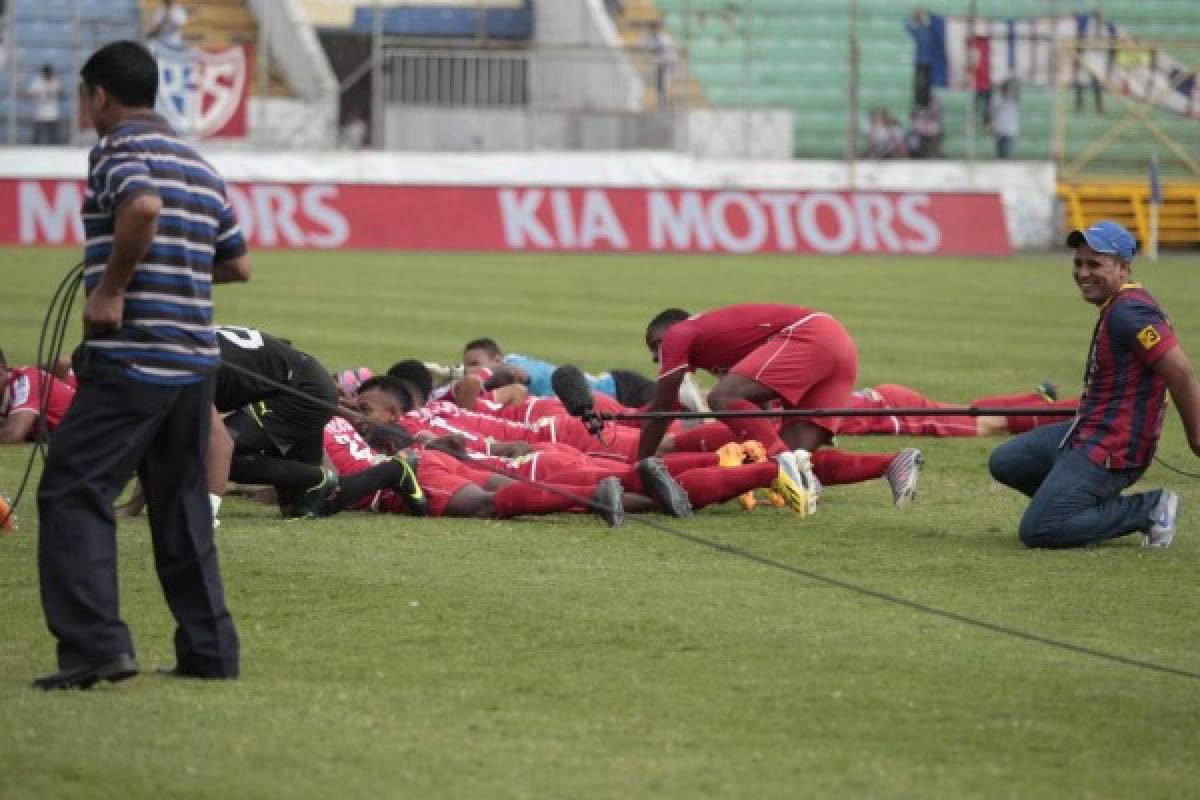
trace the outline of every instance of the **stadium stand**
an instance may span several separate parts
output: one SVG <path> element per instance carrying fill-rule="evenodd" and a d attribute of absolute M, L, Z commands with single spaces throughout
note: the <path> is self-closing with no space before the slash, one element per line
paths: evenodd
<path fill-rule="evenodd" d="M 139 36 L 139 12 L 137 0 L 9 0 L 7 11 L 6 57 L 0 65 L 0 89 L 0 127 L 7 141 L 10 126 L 16 143 L 28 143 L 32 136 L 33 101 L 20 95 L 42 64 L 52 64 L 68 89 L 73 85 L 68 78 L 77 72 L 87 54 L 103 43 L 120 38 Z M 64 123 L 72 119 L 74 94 L 68 90 L 60 101 L 60 113 Z"/>
<path fill-rule="evenodd" d="M 804 158 L 843 158 L 846 154 L 846 99 L 849 85 L 847 4 L 838 0 L 655 0 L 657 7 L 709 101 L 716 106 L 773 106 L 795 111 L 795 155 Z M 901 120 L 907 119 L 912 95 L 913 46 L 901 23 L 916 5 L 910 0 L 875 0 L 860 7 L 856 28 L 860 46 L 860 109 L 883 106 Z M 1103 4 L 1103 16 L 1142 38 L 1163 37 L 1200 39 L 1200 17 L 1194 0 L 1109 0 Z M 1021 98 L 1021 132 L 1014 156 L 1042 160 L 1051 156 L 1054 134 L 1055 90 L 1025 86 Z M 1042 0 L 969 1 L 949 0 L 925 6 L 935 13 L 965 16 L 973 5 L 979 16 L 1028 17 L 1091 10 L 1091 5 L 1048 4 Z M 1077 156 L 1088 143 L 1103 135 L 1126 106 L 1115 98 L 1106 98 L 1106 117 L 1090 113 L 1090 97 L 1083 113 L 1068 116 L 1065 158 Z M 967 91 L 945 91 L 938 93 L 944 107 L 946 157 L 963 159 L 970 150 L 964 128 L 971 97 Z M 1108 163 L 1126 174 L 1141 168 L 1152 146 L 1144 131 L 1136 126 L 1125 129 L 1105 151 Z M 1153 110 L 1149 117 L 1170 135 L 1195 139 L 1196 121 Z M 976 132 L 974 156 L 991 159 L 993 148 L 984 131 Z"/>
<path fill-rule="evenodd" d="M 244 0 L 206 0 L 202 2 L 185 3 L 188 13 L 188 21 L 184 30 L 184 41 L 193 46 L 205 45 L 222 46 L 233 44 L 247 44 L 258 47 L 259 22 Z M 268 95 L 274 97 L 292 97 L 294 94 L 276 63 L 272 62 L 269 72 Z M 163 4 L 158 0 L 140 0 L 142 19 L 151 20 L 155 11 Z"/>

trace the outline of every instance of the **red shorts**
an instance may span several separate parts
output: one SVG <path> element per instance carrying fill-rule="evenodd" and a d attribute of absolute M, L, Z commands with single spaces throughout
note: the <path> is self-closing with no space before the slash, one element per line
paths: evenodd
<path fill-rule="evenodd" d="M 857 354 L 853 340 L 838 321 L 829 315 L 816 312 L 781 330 L 731 368 L 731 372 L 766 386 L 777 394 L 787 408 L 844 408 L 849 406 L 857 375 Z M 784 426 L 799 419 L 818 425 L 833 433 L 838 433 L 841 419 L 834 417 L 785 419 Z"/>

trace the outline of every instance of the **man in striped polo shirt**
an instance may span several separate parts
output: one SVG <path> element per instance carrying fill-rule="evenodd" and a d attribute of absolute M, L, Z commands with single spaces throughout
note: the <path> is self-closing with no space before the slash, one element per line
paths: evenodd
<path fill-rule="evenodd" d="M 84 339 L 74 358 L 80 389 L 53 439 L 39 488 L 39 577 L 47 625 L 57 639 L 59 671 L 33 682 L 38 689 L 87 688 L 99 681 L 119 681 L 138 673 L 131 636 L 118 614 L 114 499 L 136 469 L 146 493 L 157 570 L 167 602 L 176 620 L 174 675 L 230 679 L 238 676 L 238 637 L 225 603 L 215 546 L 205 469 L 218 350 L 212 323 L 211 284 L 247 280 L 251 272 L 246 247 L 220 177 L 153 112 L 158 82 L 157 62 L 141 45 L 128 41 L 110 43 L 93 54 L 81 70 L 81 92 L 100 139 L 91 152 L 83 215 L 86 233 Z"/>
<path fill-rule="evenodd" d="M 1069 234 L 1066 244 L 1074 249 L 1074 278 L 1084 299 L 1100 308 L 1087 361 L 1084 386 L 1075 420 L 1037 428 L 1005 442 L 992 453 L 988 466 L 996 480 L 1032 498 L 1018 528 L 1022 542 L 1031 547 L 1063 547 L 1082 546 L 1141 531 L 1144 546 L 1169 547 L 1174 537 L 1180 497 L 1168 488 L 1124 496 L 1120 493 L 1138 480 L 1150 464 L 1161 432 L 1168 390 L 1180 416 L 1192 451 L 1200 456 L 1200 384 L 1168 321 L 1153 297 L 1140 284 L 1130 282 L 1131 263 L 1136 245 L 1128 230 L 1115 222 L 1104 221 Z"/>

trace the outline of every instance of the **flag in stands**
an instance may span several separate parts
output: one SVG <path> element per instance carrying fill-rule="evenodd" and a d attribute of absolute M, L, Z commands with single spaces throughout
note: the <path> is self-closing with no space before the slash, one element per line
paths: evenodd
<path fill-rule="evenodd" d="M 1009 18 L 957 17 L 930 15 L 931 27 L 938 40 L 930 76 L 935 87 L 955 89 L 971 89 L 970 50 L 975 49 L 979 58 L 988 64 L 991 85 L 996 86 L 1013 77 L 1026 84 L 1037 86 L 1088 85 L 1095 79 L 1109 92 L 1151 104 L 1183 116 L 1200 117 L 1196 71 L 1157 47 L 1139 40 L 1120 25 L 1098 19 L 1095 13 L 1083 13 L 1069 16 Z"/>

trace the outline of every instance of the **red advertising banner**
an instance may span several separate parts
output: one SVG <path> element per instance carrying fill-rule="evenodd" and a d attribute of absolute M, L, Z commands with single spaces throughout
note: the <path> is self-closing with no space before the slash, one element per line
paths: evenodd
<path fill-rule="evenodd" d="M 998 193 L 874 191 L 789 191 L 360 185 L 354 184 L 232 183 L 229 195 L 253 248 L 350 248 L 406 250 L 619 251 L 689 253 L 749 253 L 1005 255 L 1012 253 Z M 82 182 L 54 180 L 0 180 L 0 244 L 81 244 L 83 235 L 78 213 L 83 191 Z"/>

